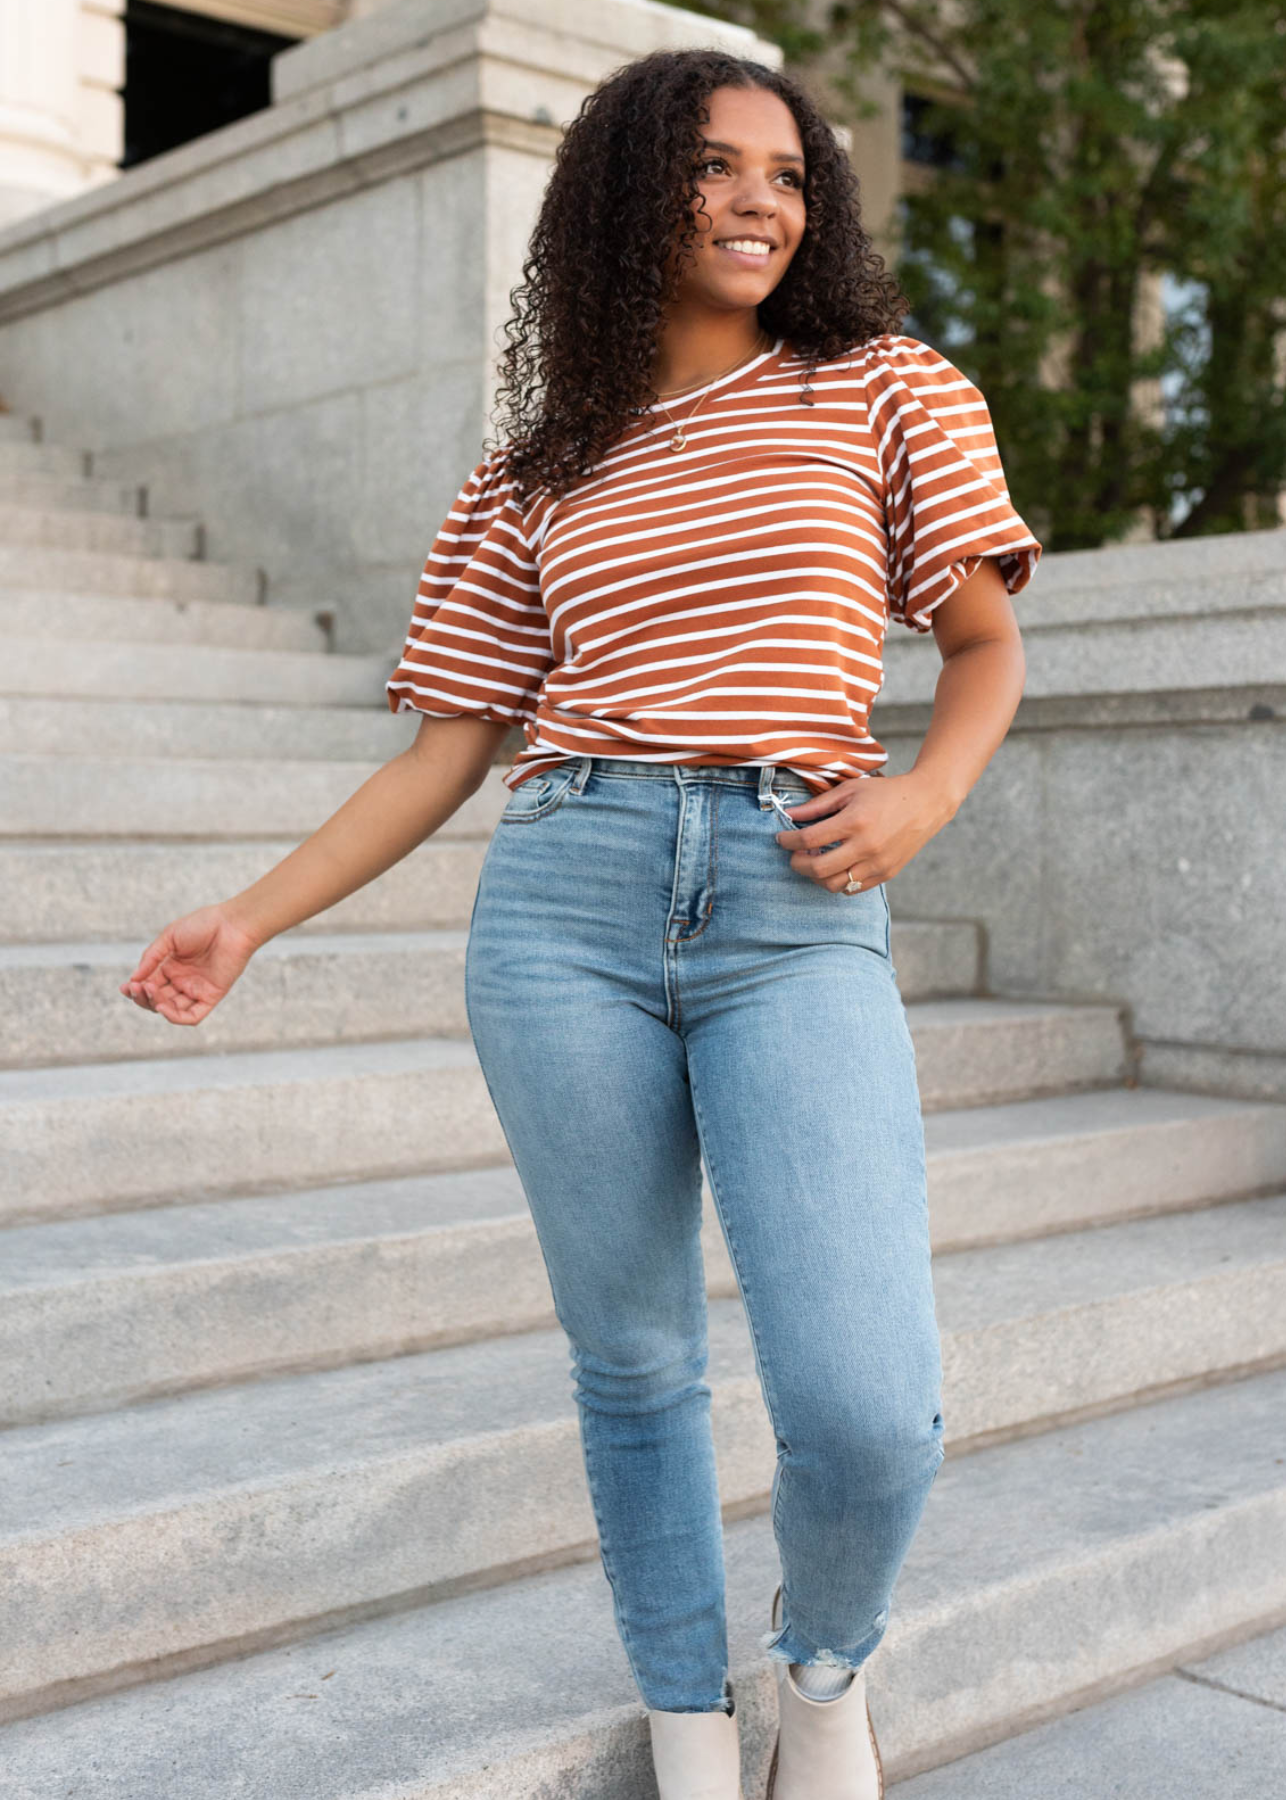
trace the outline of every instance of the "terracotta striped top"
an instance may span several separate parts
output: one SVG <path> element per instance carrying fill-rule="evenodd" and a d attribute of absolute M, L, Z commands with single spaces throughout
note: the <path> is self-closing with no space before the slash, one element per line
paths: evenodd
<path fill-rule="evenodd" d="M 711 765 L 784 764 L 817 793 L 845 778 L 879 774 L 888 757 L 868 726 L 883 676 L 882 648 L 890 618 L 928 633 L 933 610 L 990 555 L 1013 595 L 1031 580 L 1043 548 L 1010 502 L 985 398 L 947 358 L 917 339 L 888 333 L 814 368 L 811 406 L 799 399 L 804 363 L 783 339 L 736 371 L 670 403 L 681 423 L 699 394 L 706 395 L 679 453 L 668 448 L 675 424 L 656 406 L 637 416 L 597 465 L 555 501 L 542 486 L 520 507 L 506 472 L 509 442 L 478 464 L 463 486 L 428 555 L 400 663 L 385 687 L 390 708 L 522 724 L 525 741 L 503 779 L 509 788 L 575 754 Z"/>

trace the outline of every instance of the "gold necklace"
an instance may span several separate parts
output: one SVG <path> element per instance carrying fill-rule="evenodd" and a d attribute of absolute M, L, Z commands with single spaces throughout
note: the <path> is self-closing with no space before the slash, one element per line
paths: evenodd
<path fill-rule="evenodd" d="M 724 370 L 709 378 L 699 378 L 691 382 L 669 390 L 658 390 L 658 395 L 673 395 L 681 393 L 690 388 L 706 385 L 710 382 L 719 380 L 734 369 L 738 363 L 748 360 L 754 355 L 766 334 L 761 327 L 752 351 L 743 354 Z"/>
<path fill-rule="evenodd" d="M 706 397 L 703 393 L 693 410 L 681 424 L 677 424 L 668 409 L 662 403 L 658 394 L 658 405 L 675 429 L 668 445 L 669 451 L 678 452 L 685 448 L 687 442 L 683 427 L 691 422 Z M 707 393 L 714 383 L 720 381 L 742 364 L 750 361 L 762 350 L 765 340 L 770 341 L 767 333 L 761 328 L 759 336 L 752 350 L 707 383 Z M 673 393 L 682 390 L 668 390 Z"/>

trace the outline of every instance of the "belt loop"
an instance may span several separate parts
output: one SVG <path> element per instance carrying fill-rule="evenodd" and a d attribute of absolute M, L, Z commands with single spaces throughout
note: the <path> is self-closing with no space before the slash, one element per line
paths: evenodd
<path fill-rule="evenodd" d="M 570 793 L 578 795 L 582 792 L 592 768 L 592 755 L 584 754 L 577 758 L 577 769 L 570 786 Z"/>
<path fill-rule="evenodd" d="M 761 810 L 770 810 L 771 802 L 769 797 L 772 793 L 776 765 L 766 763 L 761 766 L 758 785 L 758 802 Z"/>

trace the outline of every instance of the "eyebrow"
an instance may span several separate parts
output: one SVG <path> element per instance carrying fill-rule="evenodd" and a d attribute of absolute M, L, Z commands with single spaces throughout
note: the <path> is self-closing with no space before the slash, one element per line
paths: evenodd
<path fill-rule="evenodd" d="M 742 154 L 739 147 L 722 141 L 703 138 L 703 147 L 725 151 L 734 155 Z M 778 162 L 789 162 L 804 167 L 804 159 L 792 153 L 778 152 L 773 154 L 771 160 Z"/>

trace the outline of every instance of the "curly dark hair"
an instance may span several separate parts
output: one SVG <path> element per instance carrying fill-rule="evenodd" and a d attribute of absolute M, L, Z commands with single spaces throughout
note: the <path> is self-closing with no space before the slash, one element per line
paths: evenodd
<path fill-rule="evenodd" d="M 503 328 L 509 345 L 500 358 L 496 403 L 508 409 L 492 421 L 511 444 L 508 469 L 520 500 L 541 484 L 558 496 L 589 471 L 637 414 L 658 399 L 650 377 L 660 328 L 698 230 L 690 209 L 700 198 L 695 178 L 710 95 L 717 87 L 762 88 L 778 95 L 794 115 L 805 155 L 806 229 L 782 280 L 758 309 L 761 327 L 786 339 L 806 364 L 801 400 L 811 405 L 811 376 L 816 364 L 899 327 L 911 308 L 861 224 L 858 180 L 849 159 L 815 102 L 796 80 L 763 64 L 714 49 L 654 52 L 623 65 L 587 96 L 562 138 L 522 269 L 522 283 L 509 291 L 514 313 Z M 680 250 L 667 280 L 666 252 L 676 241 Z"/>

